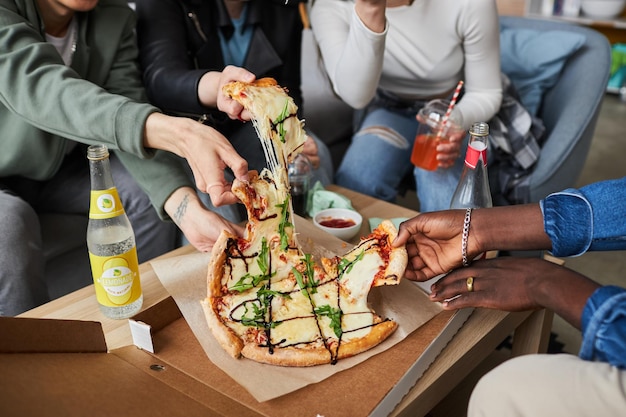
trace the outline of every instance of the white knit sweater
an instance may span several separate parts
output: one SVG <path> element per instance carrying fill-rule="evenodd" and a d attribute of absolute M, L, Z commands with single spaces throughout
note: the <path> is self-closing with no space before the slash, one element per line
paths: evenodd
<path fill-rule="evenodd" d="M 475 121 L 487 121 L 498 111 L 502 96 L 500 73 L 499 28 L 498 16 L 494 0 L 415 0 L 411 5 L 386 8 L 387 25 L 383 33 L 372 32 L 361 21 L 354 9 L 354 0 L 316 0 L 311 11 L 312 28 L 321 51 L 325 66 L 337 94 L 353 108 L 362 108 L 370 102 L 378 88 L 407 99 L 429 99 L 454 89 L 460 79 L 464 81 L 465 94 L 455 107 L 466 129 Z"/>

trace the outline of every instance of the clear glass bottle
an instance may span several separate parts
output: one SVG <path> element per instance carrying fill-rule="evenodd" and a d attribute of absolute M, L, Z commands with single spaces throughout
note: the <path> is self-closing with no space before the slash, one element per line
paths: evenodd
<path fill-rule="evenodd" d="M 307 212 L 308 192 L 310 188 L 313 169 L 312 165 L 307 156 L 301 153 L 300 152 L 288 166 L 288 175 L 290 186 L 290 190 L 292 205 L 295 213 L 306 218 Z"/>
<path fill-rule="evenodd" d="M 132 316 L 140 310 L 143 302 L 134 232 L 123 207 L 111 175 L 108 148 L 103 145 L 93 145 L 88 148 L 87 155 L 90 167 L 91 191 L 89 218 L 87 233 L 87 243 L 97 299 L 103 314 L 111 319 L 124 319 Z"/>
<path fill-rule="evenodd" d="M 489 127 L 487 123 L 483 122 L 473 123 L 470 129 L 470 136 L 466 154 L 464 168 L 459 182 L 451 200 L 450 208 L 455 209 L 492 207 L 492 200 L 489 183 L 487 168 L 487 152 L 489 132 Z"/>

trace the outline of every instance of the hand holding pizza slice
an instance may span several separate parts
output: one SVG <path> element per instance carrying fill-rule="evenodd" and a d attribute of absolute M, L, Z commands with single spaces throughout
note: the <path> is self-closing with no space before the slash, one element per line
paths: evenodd
<path fill-rule="evenodd" d="M 316 265 L 311 256 L 301 250 L 296 238 L 287 173 L 287 164 L 301 149 L 305 136 L 301 122 L 296 115 L 297 108 L 287 93 L 272 80 L 263 79 L 251 84 L 230 83 L 224 91 L 250 111 L 260 139 L 263 144 L 270 169 L 264 169 L 261 173 L 251 172 L 249 183 L 234 181 L 233 191 L 246 206 L 249 218 L 243 239 L 224 231 L 213 248 L 207 279 L 207 296 L 202 303 L 209 327 L 221 346 L 234 357 L 243 356 L 259 362 L 287 366 L 308 366 L 329 363 L 363 352 L 379 344 L 395 331 L 398 323 L 378 316 L 369 306 L 367 300 L 370 289 L 374 286 L 398 284 L 407 265 L 407 254 L 405 248 L 393 248 L 391 244 L 397 232 L 391 221 L 385 221 L 344 256 L 321 259 L 321 265 Z"/>

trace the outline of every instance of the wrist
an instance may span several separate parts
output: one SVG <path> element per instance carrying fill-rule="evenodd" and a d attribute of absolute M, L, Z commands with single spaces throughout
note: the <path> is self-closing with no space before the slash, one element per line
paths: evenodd
<path fill-rule="evenodd" d="M 371 31 L 377 33 L 381 33 L 385 30 L 386 24 L 386 19 L 385 15 L 386 3 L 385 1 L 373 1 L 357 0 L 355 4 L 355 12 L 363 24 Z"/>
<path fill-rule="evenodd" d="M 187 157 L 187 151 L 191 140 L 196 138 L 194 131 L 201 124 L 189 118 L 168 116 L 162 113 L 154 112 L 147 118 L 144 129 L 144 146 L 147 148 L 159 149 L 173 153 L 183 158 Z"/>
<path fill-rule="evenodd" d="M 466 262 L 464 258 L 467 258 L 467 263 L 471 263 L 471 260 L 490 249 L 485 243 L 485 232 L 488 231 L 491 225 L 484 225 L 485 214 L 483 209 L 471 209 L 471 213 L 468 209 L 464 211 L 464 219 L 462 227 L 462 253 L 464 266 Z"/>
<path fill-rule="evenodd" d="M 198 89 L 197 93 L 199 102 L 204 106 L 208 107 L 217 108 L 217 97 L 221 73 L 213 71 L 209 71 L 203 75 L 200 79 L 198 83 Z"/>
<path fill-rule="evenodd" d="M 523 205 L 496 207 L 485 209 L 476 209 L 472 214 L 472 220 L 469 243 L 469 251 L 476 254 L 492 250 L 543 250 L 551 248 L 551 243 L 543 227 L 543 217 L 538 204 L 527 204 Z"/>
<path fill-rule="evenodd" d="M 193 211 L 200 203 L 199 199 L 196 192 L 193 188 L 185 186 L 186 187 L 181 187 L 175 190 L 166 201 L 164 205 L 164 209 L 177 226 L 182 227 L 185 222 L 185 218 L 188 217 L 190 211 Z"/>

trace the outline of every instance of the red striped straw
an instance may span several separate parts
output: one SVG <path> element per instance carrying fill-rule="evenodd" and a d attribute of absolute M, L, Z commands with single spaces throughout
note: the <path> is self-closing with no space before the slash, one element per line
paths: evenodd
<path fill-rule="evenodd" d="M 439 132 L 438 136 L 441 136 L 443 130 L 445 130 L 445 127 L 448 121 L 450 115 L 453 109 L 454 108 L 462 87 L 464 83 L 463 80 L 460 80 L 457 85 L 455 91 L 453 95 L 450 103 L 444 116 L 442 120 L 442 126 L 440 131 Z"/>

